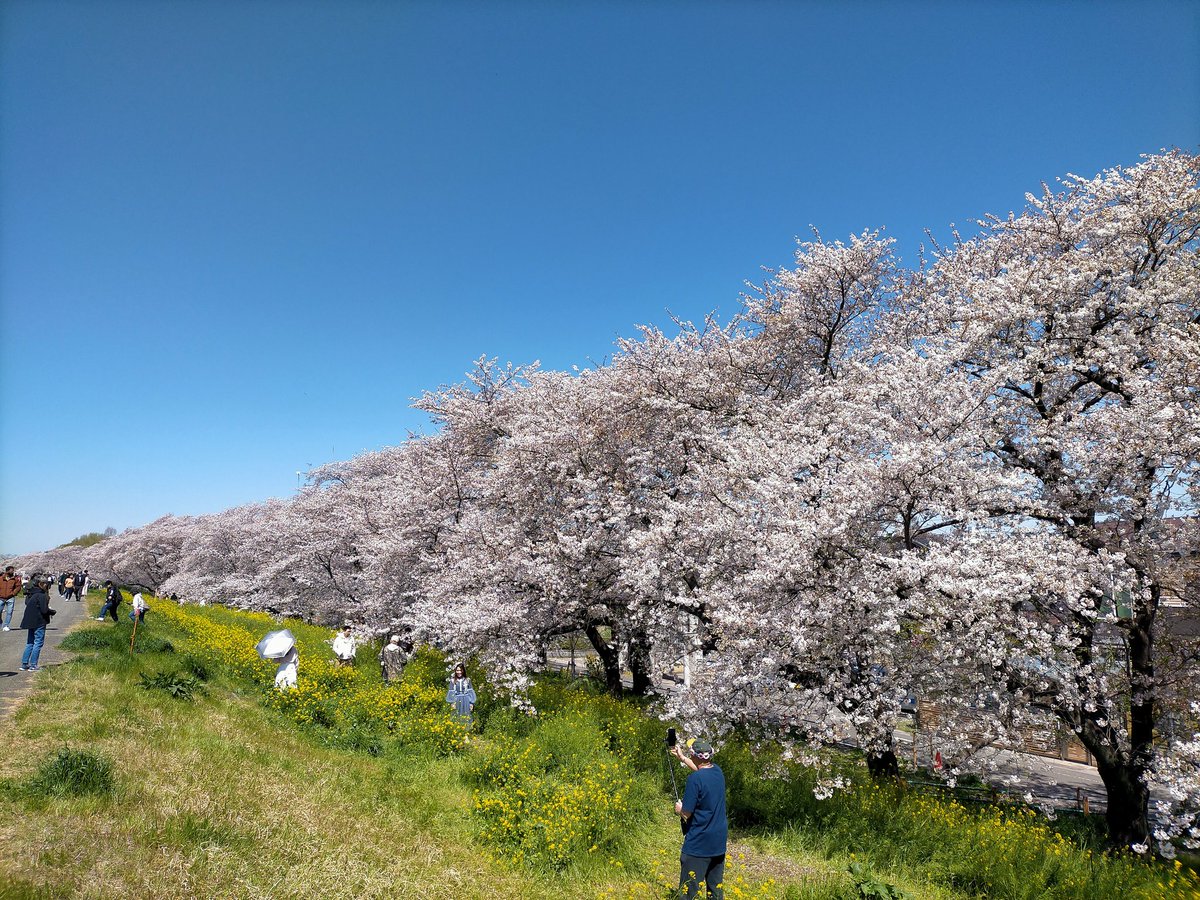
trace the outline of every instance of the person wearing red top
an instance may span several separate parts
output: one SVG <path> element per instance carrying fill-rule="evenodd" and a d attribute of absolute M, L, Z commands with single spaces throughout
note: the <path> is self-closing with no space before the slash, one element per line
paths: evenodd
<path fill-rule="evenodd" d="M 9 631 L 16 598 L 22 587 L 21 579 L 14 572 L 14 567 L 10 565 L 6 567 L 3 574 L 0 578 L 0 615 L 3 619 L 3 631 Z"/>

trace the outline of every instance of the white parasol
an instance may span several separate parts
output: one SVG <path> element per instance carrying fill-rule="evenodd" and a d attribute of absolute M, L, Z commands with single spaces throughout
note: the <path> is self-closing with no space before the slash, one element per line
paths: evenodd
<path fill-rule="evenodd" d="M 285 656 L 295 644 L 295 639 L 290 630 L 285 629 L 267 633 L 257 644 L 256 649 L 260 657 L 265 660 L 278 660 Z"/>

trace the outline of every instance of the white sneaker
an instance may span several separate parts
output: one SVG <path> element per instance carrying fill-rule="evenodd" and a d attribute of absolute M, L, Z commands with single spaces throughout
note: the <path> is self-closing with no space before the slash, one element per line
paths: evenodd
<path fill-rule="evenodd" d="M 4 625 L 2 630 L 5 632 L 10 631 L 10 627 L 6 625 Z"/>
<path fill-rule="evenodd" d="M 104 621 L 106 617 L 104 616 L 100 616 L 95 620 L 100 621 Z"/>

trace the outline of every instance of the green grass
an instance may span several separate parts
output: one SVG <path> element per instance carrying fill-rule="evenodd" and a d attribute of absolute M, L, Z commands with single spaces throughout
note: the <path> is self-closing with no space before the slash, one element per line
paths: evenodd
<path fill-rule="evenodd" d="M 22 849 L 0 855 L 0 899 L 33 897 L 390 897 L 435 898 L 547 897 L 668 898 L 677 876 L 679 834 L 662 773 L 662 724 L 631 703 L 623 703 L 564 679 L 546 678 L 532 691 L 540 716 L 516 714 L 479 685 L 478 728 L 466 753 L 446 755 L 401 742 L 367 722 L 329 728 L 303 724 L 262 704 L 263 690 L 192 654 L 185 635 L 152 613 L 138 632 L 138 652 L 129 653 L 129 626 L 88 623 L 63 643 L 80 654 L 74 662 L 40 672 L 35 689 L 9 722 L 0 770 L 0 847 Z M 766 748 L 755 753 L 735 740 L 718 757 L 728 777 L 733 835 L 727 897 L 782 900 L 849 900 L 862 895 L 862 885 L 914 898 L 1184 896 L 1157 892 L 1160 870 L 1124 858 L 1115 861 L 1029 828 L 1030 822 L 963 810 L 932 798 L 871 785 L 849 761 L 843 774 L 858 787 L 820 802 L 812 795 L 813 777 Z M 602 766 L 609 766 L 606 785 L 626 785 L 635 793 L 617 822 L 581 815 L 580 834 L 599 835 L 593 852 L 580 837 L 564 852 L 543 809 L 526 810 L 510 835 L 476 807 L 483 796 L 502 814 L 526 791 L 545 806 L 558 802 Z M 202 614 L 213 621 L 258 629 L 266 620 L 211 606 Z M 436 682 L 443 674 L 439 660 L 422 655 L 410 676 Z M 288 622 L 301 640 L 316 649 L 330 632 Z M 358 667 L 373 675 L 374 658 L 363 652 Z"/>
<path fill-rule="evenodd" d="M 115 789 L 112 760 L 91 750 L 74 749 L 64 746 L 48 756 L 29 780 L 13 785 L 14 789 L 35 804 L 39 799 L 52 798 L 99 796 L 110 796 Z"/>
<path fill-rule="evenodd" d="M 142 686 L 143 678 L 190 670 L 185 635 L 167 632 L 151 619 L 137 637 L 180 650 L 128 653 L 128 628 L 89 624 L 68 638 L 81 657 L 40 673 L 34 691 L 6 725 L 6 752 L 0 760 L 0 777 L 10 785 L 24 783 L 31 760 L 48 761 L 66 747 L 110 763 L 111 789 L 101 794 L 0 792 L 0 845 L 22 851 L 0 855 L 0 899 L 29 897 L 382 897 L 443 898 L 660 897 L 678 847 L 678 833 L 665 803 L 650 801 L 656 820 L 646 827 L 648 839 L 614 864 L 550 875 L 511 863 L 502 849 L 485 842 L 471 813 L 471 788 L 463 767 L 497 744 L 477 734 L 471 756 L 440 757 L 384 742 L 376 754 L 323 740 L 320 729 L 301 727 L 260 704 L 261 689 L 216 672 L 190 703 Z M 816 866 L 839 887 L 839 874 L 821 860 Z M 835 889 L 813 897 L 841 897 Z"/>

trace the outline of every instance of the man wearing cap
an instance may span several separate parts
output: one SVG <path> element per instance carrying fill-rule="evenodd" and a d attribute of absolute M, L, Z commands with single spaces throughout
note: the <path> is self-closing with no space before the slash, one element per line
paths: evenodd
<path fill-rule="evenodd" d="M 726 815 L 724 772 L 713 762 L 713 746 L 702 738 L 688 741 L 687 755 L 678 745 L 672 748 L 674 755 L 692 770 L 686 781 L 683 798 L 675 802 L 675 810 L 682 820 L 684 839 L 681 851 L 680 895 L 684 898 L 697 897 L 700 881 L 706 883 L 708 900 L 724 900 L 723 881 L 728 829 Z"/>

